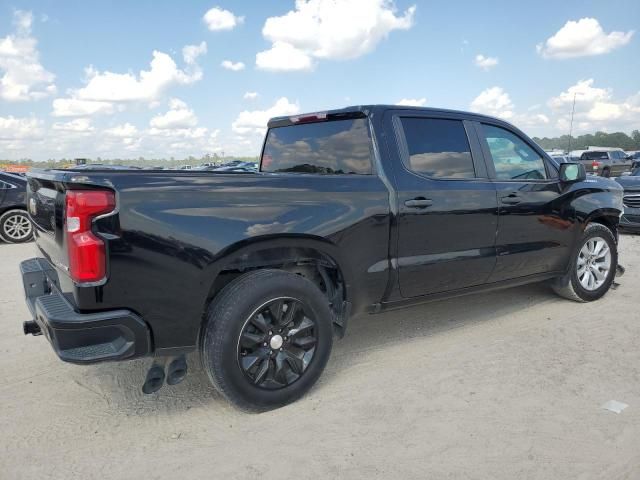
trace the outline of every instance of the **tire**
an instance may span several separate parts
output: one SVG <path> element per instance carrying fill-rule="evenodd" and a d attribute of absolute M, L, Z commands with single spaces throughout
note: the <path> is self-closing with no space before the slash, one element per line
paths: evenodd
<path fill-rule="evenodd" d="M 552 287 L 557 294 L 565 298 L 579 302 L 588 302 L 596 300 L 605 295 L 611 286 L 615 277 L 618 261 L 617 246 L 614 235 L 609 228 L 601 224 L 595 223 L 589 223 L 585 229 L 578 245 L 571 257 L 570 267 L 568 273 L 552 281 Z M 584 264 L 586 258 L 580 253 L 587 247 L 589 242 L 596 242 L 596 238 L 604 241 L 610 252 L 610 261 L 608 270 L 601 284 L 597 285 L 596 279 L 592 288 L 586 288 L 580 280 L 586 277 L 579 275 L 579 265 Z M 596 258 L 593 265 L 601 265 L 600 260 Z M 588 270 L 588 266 L 581 271 Z M 599 267 L 593 267 L 599 271 Z"/>
<path fill-rule="evenodd" d="M 604 168 L 602 172 L 602 177 L 609 178 L 610 176 L 610 169 L 608 168 Z"/>
<path fill-rule="evenodd" d="M 208 309 L 200 340 L 200 351 L 202 363 L 214 387 L 234 405 L 247 412 L 260 412 L 282 407 L 302 397 L 319 378 L 330 356 L 333 338 L 332 317 L 327 298 L 312 282 L 298 275 L 279 270 L 266 269 L 250 272 L 232 281 L 214 298 Z M 304 341 L 310 350 L 304 350 L 299 346 Z M 289 324 L 288 312 L 292 319 Z"/>
<path fill-rule="evenodd" d="M 26 211 L 19 209 L 11 209 L 0 215 L 0 238 L 7 243 L 22 243 L 30 241 L 33 237 L 33 226 Z"/>

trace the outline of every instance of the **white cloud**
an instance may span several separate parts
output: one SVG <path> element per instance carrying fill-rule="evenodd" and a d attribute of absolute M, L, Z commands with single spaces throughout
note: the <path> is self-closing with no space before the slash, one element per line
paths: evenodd
<path fill-rule="evenodd" d="M 42 128 L 43 124 L 42 120 L 33 117 L 25 118 L 18 118 L 11 116 L 5 117 L 0 117 L 0 141 L 10 141 L 20 139 L 36 138 L 42 135 Z"/>
<path fill-rule="evenodd" d="M 203 40 L 200 44 L 196 45 L 187 45 L 182 48 L 183 59 L 187 65 L 197 65 L 197 61 L 198 57 L 207 53 L 207 44 Z"/>
<path fill-rule="evenodd" d="M 247 91 L 243 96 L 243 98 L 247 100 L 254 100 L 260 95 L 256 92 Z"/>
<path fill-rule="evenodd" d="M 285 96 L 276 101 L 274 105 L 265 110 L 242 111 L 232 124 L 233 131 L 242 135 L 250 133 L 255 133 L 262 134 L 266 128 L 269 119 L 278 116 L 293 115 L 299 113 L 300 109 L 299 104 L 290 102 Z"/>
<path fill-rule="evenodd" d="M 550 99 L 548 103 L 552 108 L 559 109 L 571 106 L 575 98 L 576 104 L 590 104 L 597 101 L 603 101 L 611 98 L 611 89 L 593 87 L 594 79 L 588 79 L 586 80 L 580 80 L 574 85 L 570 87 L 559 95 Z"/>
<path fill-rule="evenodd" d="M 498 58 L 494 57 L 486 57 L 481 54 L 477 54 L 474 60 L 474 64 L 483 70 L 487 71 L 496 66 L 499 62 Z"/>
<path fill-rule="evenodd" d="M 634 34 L 633 30 L 626 32 L 614 31 L 610 33 L 605 33 L 597 19 L 593 18 L 583 18 L 577 21 L 569 21 L 557 32 L 543 43 L 537 45 L 537 51 L 545 58 L 561 59 L 605 54 L 628 43 Z"/>
<path fill-rule="evenodd" d="M 397 104 L 395 105 L 404 106 L 417 106 L 421 107 L 425 105 L 427 101 L 426 98 L 422 97 L 423 98 L 415 99 L 408 99 L 404 98 L 395 103 Z"/>
<path fill-rule="evenodd" d="M 99 102 L 80 100 L 73 98 L 68 98 L 66 99 L 60 98 L 54 100 L 52 105 L 53 107 L 52 115 L 58 117 L 88 116 L 98 114 L 112 114 L 115 110 L 113 104 L 108 102 Z"/>
<path fill-rule="evenodd" d="M 262 31 L 264 37 L 272 43 L 271 49 L 256 54 L 256 66 L 261 69 L 277 71 L 312 70 L 316 60 L 324 59 L 339 60 L 353 59 L 370 52 L 394 30 L 406 30 L 411 28 L 416 7 L 412 6 L 400 15 L 396 15 L 396 9 L 392 0 L 345 0 L 338 2 L 331 0 L 296 0 L 295 9 L 283 15 L 267 18 Z"/>
<path fill-rule="evenodd" d="M 471 102 L 470 109 L 475 112 L 483 113 L 489 115 L 508 119 L 512 118 L 514 114 L 513 110 L 514 106 L 508 94 L 500 87 L 495 86 L 484 90 Z"/>
<path fill-rule="evenodd" d="M 13 22 L 15 29 L 14 33 L 0 39 L 0 72 L 2 76 L 0 80 L 0 99 L 11 101 L 21 101 L 36 100 L 56 93 L 56 87 L 54 83 L 55 75 L 47 70 L 41 65 L 37 48 L 37 41 L 31 34 L 31 29 L 33 18 L 31 12 L 18 11 L 14 12 Z"/>
<path fill-rule="evenodd" d="M 154 51 L 149 71 L 141 70 L 138 76 L 129 73 L 122 74 L 105 71 L 101 73 L 90 67 L 87 71 L 88 78 L 87 85 L 75 92 L 76 97 L 83 100 L 117 102 L 146 102 L 157 100 L 166 89 L 172 85 L 179 84 L 185 85 L 201 80 L 202 72 L 195 62 L 195 57 L 189 56 L 188 69 L 180 70 L 172 58 L 167 54 L 158 51 Z M 189 50 L 187 55 L 191 55 L 193 51 Z"/>
<path fill-rule="evenodd" d="M 81 133 L 89 133 L 95 130 L 91 123 L 90 119 L 82 118 L 78 118 L 65 123 L 54 123 L 52 127 L 54 130 L 66 132 Z"/>
<path fill-rule="evenodd" d="M 256 53 L 256 65 L 259 69 L 271 71 L 311 71 L 314 67 L 314 63 L 311 57 L 305 52 L 288 43 L 282 42 L 275 42 L 271 49 L 262 52 Z"/>
<path fill-rule="evenodd" d="M 189 109 L 186 103 L 178 99 L 171 99 L 169 102 L 169 111 L 162 115 L 158 115 L 152 118 L 150 122 L 150 126 L 157 129 L 185 129 L 197 126 L 198 120 L 193 111 L 194 110 Z"/>
<path fill-rule="evenodd" d="M 548 105 L 553 109 L 557 117 L 557 128 L 566 130 L 569 124 L 575 95 L 575 104 L 574 125 L 577 131 L 612 130 L 631 130 L 640 125 L 640 92 L 621 101 L 614 98 L 612 89 L 594 86 L 594 79 L 578 80 L 578 82 L 548 101 Z"/>
<path fill-rule="evenodd" d="M 548 125 L 550 122 L 550 118 L 544 114 L 539 113 L 537 114 L 515 114 L 510 120 L 512 123 L 522 129 L 527 128 L 539 128 Z"/>
<path fill-rule="evenodd" d="M 187 85 L 202 79 L 202 71 L 197 62 L 197 58 L 207 52 L 206 42 L 202 42 L 198 45 L 188 45 L 183 48 L 183 58 L 186 65 L 185 69 L 179 69 L 174 61 L 168 54 L 157 51 L 153 52 L 149 70 L 141 70 L 138 75 L 130 73 L 116 73 L 108 71 L 100 72 L 91 67 L 86 69 L 87 78 L 85 87 L 70 91 L 70 98 L 64 98 L 53 100 L 53 116 L 80 116 L 114 112 L 119 103 L 118 109 L 124 108 L 125 104 L 137 102 L 153 105 L 157 103 L 164 93 L 171 87 L 175 85 Z"/>
<path fill-rule="evenodd" d="M 239 71 L 244 69 L 246 65 L 242 62 L 235 62 L 228 60 L 224 60 L 221 64 L 222 67 L 229 70 L 235 71 Z"/>
<path fill-rule="evenodd" d="M 210 31 L 231 30 L 244 22 L 244 17 L 235 15 L 231 12 L 218 7 L 213 7 L 204 14 L 203 19 Z"/>
<path fill-rule="evenodd" d="M 132 138 L 138 135 L 138 129 L 133 125 L 129 123 L 124 123 L 126 124 L 117 125 L 111 128 L 103 130 L 105 134 L 112 137 L 121 138 Z"/>

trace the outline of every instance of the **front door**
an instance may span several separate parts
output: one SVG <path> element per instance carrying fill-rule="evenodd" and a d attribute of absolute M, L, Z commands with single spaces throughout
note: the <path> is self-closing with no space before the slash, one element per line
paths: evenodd
<path fill-rule="evenodd" d="M 568 202 L 561 200 L 562 188 L 556 173 L 546 161 L 543 154 L 516 132 L 498 124 L 483 123 L 477 125 L 490 176 L 494 179 L 498 196 L 499 216 L 496 246 L 497 252 L 496 268 L 490 278 L 492 282 L 545 273 L 563 271 L 566 267 L 576 235 L 575 225 L 571 220 L 573 212 L 568 211 Z"/>
<path fill-rule="evenodd" d="M 454 115 L 441 117 L 419 112 L 400 111 L 387 113 L 388 131 L 395 131 L 398 148 L 398 157 L 394 164 L 394 176 L 396 180 L 398 211 L 397 261 L 401 296 L 406 298 L 459 289 L 484 284 L 492 272 L 496 261 L 495 238 L 497 223 L 497 202 L 494 184 L 488 179 L 477 137 L 472 124 Z"/>

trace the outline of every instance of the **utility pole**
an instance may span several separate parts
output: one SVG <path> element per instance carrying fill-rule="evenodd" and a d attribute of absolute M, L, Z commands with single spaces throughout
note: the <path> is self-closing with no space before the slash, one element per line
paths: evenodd
<path fill-rule="evenodd" d="M 570 130 L 569 134 L 568 145 L 567 153 L 568 155 L 571 151 L 571 150 L 572 128 L 573 124 L 575 108 L 576 94 L 575 92 L 574 95 L 572 108 L 570 126 Z"/>

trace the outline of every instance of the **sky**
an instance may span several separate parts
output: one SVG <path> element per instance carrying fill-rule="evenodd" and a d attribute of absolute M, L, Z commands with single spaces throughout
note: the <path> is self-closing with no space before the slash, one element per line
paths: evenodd
<path fill-rule="evenodd" d="M 312 0 L 181 2 L 157 1 L 38 1 L 0 0 L 0 159 L 47 158 L 181 158 L 214 154 L 258 156 L 267 120 L 271 117 L 363 104 L 406 104 L 476 111 L 505 118 L 532 136 L 556 136 L 568 133 L 573 99 L 576 106 L 573 134 L 640 130 L 640 3 L 636 0 L 586 1 L 520 1 Z"/>

